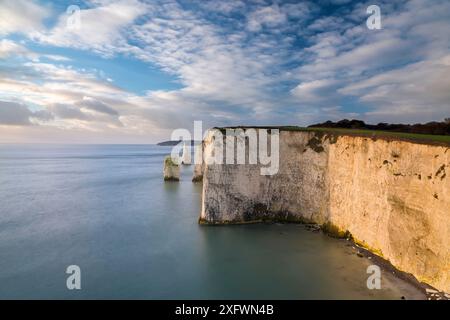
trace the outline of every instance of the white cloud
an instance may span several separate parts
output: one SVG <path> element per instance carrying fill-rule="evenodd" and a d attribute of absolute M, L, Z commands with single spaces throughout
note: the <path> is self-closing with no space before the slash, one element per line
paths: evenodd
<path fill-rule="evenodd" d="M 80 22 L 79 27 L 74 27 L 67 21 L 71 17 L 66 13 L 62 14 L 53 28 L 44 32 L 35 32 L 30 35 L 32 39 L 48 44 L 58 46 L 92 50 L 106 56 L 114 54 L 119 47 L 128 45 L 122 33 L 126 27 L 131 25 L 136 18 L 145 13 L 146 5 L 136 0 L 127 1 L 121 0 L 111 1 L 93 2 L 93 4 L 100 4 L 100 6 L 80 10 L 79 14 Z"/>
<path fill-rule="evenodd" d="M 17 73 L 9 78 L 0 77 L 0 96 L 6 97 L 11 101 L 20 101 L 21 105 L 35 106 L 36 111 L 48 111 L 55 115 L 55 125 L 61 127 L 74 126 L 70 119 L 83 120 L 90 123 L 91 128 L 95 127 L 97 122 L 108 122 L 115 126 L 121 126 L 119 119 L 120 112 L 114 107 L 126 109 L 129 105 L 126 101 L 128 93 L 110 84 L 97 78 L 94 74 L 78 71 L 69 67 L 59 66 L 47 63 L 35 62 L 26 62 L 21 69 L 16 69 Z M 22 79 L 22 73 L 27 75 L 26 80 Z M 87 126 L 86 122 L 81 125 Z"/>
<path fill-rule="evenodd" d="M 174 125 L 169 119 L 171 114 L 175 119 L 182 109 L 185 116 L 180 118 L 179 124 L 188 124 L 188 119 L 199 119 L 210 118 L 217 122 L 236 121 L 240 113 L 255 114 L 253 120 L 271 119 L 270 111 L 277 107 L 277 99 L 272 96 L 270 91 L 278 84 L 279 78 L 274 72 L 290 53 L 285 50 L 291 45 L 285 39 L 263 35 L 254 35 L 247 44 L 246 35 L 240 30 L 226 32 L 221 28 L 194 12 L 185 10 L 175 2 L 168 2 L 132 7 L 130 3 L 100 1 L 98 7 L 81 11 L 82 27 L 96 32 L 89 32 L 86 36 L 78 31 L 68 32 L 65 28 L 65 15 L 61 16 L 57 25 L 48 32 L 35 34 L 34 38 L 44 43 L 93 50 L 103 55 L 128 54 L 157 65 L 178 77 L 184 88 L 180 90 L 161 92 L 150 92 L 144 102 L 151 107 L 153 117 L 164 121 L 155 121 L 155 125 Z M 80 92 L 85 88 L 71 79 L 69 91 L 68 84 L 59 80 L 68 77 L 73 71 L 54 67 L 48 64 L 39 63 L 26 65 L 46 77 L 47 81 L 40 88 L 48 91 L 45 97 L 26 96 L 32 103 L 49 104 L 53 101 L 68 102 L 78 99 L 75 91 Z M 264 24 L 274 30 L 286 27 L 286 19 L 280 17 L 299 17 L 306 14 L 309 10 L 307 5 L 288 4 L 281 6 L 258 7 L 257 13 L 272 13 L 264 18 Z M 112 17 L 106 18 L 101 15 L 105 12 L 112 13 L 122 12 L 127 13 L 126 9 L 116 7 L 120 4 L 133 9 L 131 14 L 124 14 L 126 18 L 111 26 Z M 144 22 L 131 25 L 140 14 L 145 14 Z M 98 27 L 91 21 L 100 21 L 105 25 L 104 29 Z M 96 18 L 89 19 L 86 27 L 86 13 Z M 95 89 L 100 85 L 96 82 Z"/>
<path fill-rule="evenodd" d="M 24 46 L 13 41 L 8 39 L 2 39 L 0 42 L 0 58 L 5 59 L 11 57 L 22 57 L 37 62 L 41 58 L 45 58 L 54 61 L 70 61 L 70 59 L 66 57 L 60 55 L 46 54 L 40 54 L 28 49 Z"/>
<path fill-rule="evenodd" d="M 287 18 L 286 13 L 282 12 L 277 4 L 273 4 L 275 5 L 261 7 L 250 13 L 247 18 L 248 19 L 247 24 L 247 28 L 251 31 L 260 31 L 264 27 L 268 27 L 268 28 L 277 26 L 282 24 L 286 22 Z"/>
<path fill-rule="evenodd" d="M 42 21 L 50 15 L 50 9 L 40 5 L 35 0 L 2 0 L 0 4 L 0 35 L 6 35 L 12 33 L 22 33 L 35 32 L 43 28 Z"/>
<path fill-rule="evenodd" d="M 209 11 L 217 12 L 222 13 L 228 14 L 236 11 L 245 9 L 246 5 L 245 2 L 239 0 L 237 1 L 232 1 L 212 0 L 200 0 L 198 3 L 201 7 Z"/>
<path fill-rule="evenodd" d="M 326 17 L 320 18 L 310 25 L 310 29 L 323 30 L 311 37 L 313 44 L 304 50 L 306 62 L 296 70 L 300 84 L 291 92 L 300 102 L 308 102 L 320 110 L 326 101 L 330 105 L 347 98 L 355 100 L 367 110 L 360 113 L 359 117 L 371 121 L 421 122 L 441 119 L 450 113 L 450 84 L 444 75 L 450 71 L 444 62 L 448 60 L 450 36 L 445 30 L 450 30 L 450 3 L 446 1 L 407 1 L 397 9 L 389 2 L 380 2 L 383 30 L 372 31 L 365 28 L 365 4 L 359 4 L 348 14 L 344 14 L 338 17 Z M 360 26 L 354 22 L 360 20 Z"/>
<path fill-rule="evenodd" d="M 0 58 L 5 59 L 11 56 L 24 56 L 34 60 L 38 56 L 34 54 L 29 50 L 25 47 L 16 43 L 13 41 L 7 39 L 3 39 L 1 40 L 0 41 Z"/>
<path fill-rule="evenodd" d="M 423 122 L 423 119 L 442 119 L 450 114 L 450 78 L 446 75 L 450 74 L 450 54 L 435 61 L 425 61 L 416 63 L 381 74 L 370 77 L 363 81 L 349 85 L 339 90 L 344 94 L 358 96 L 361 101 L 368 102 L 375 106 L 375 110 L 367 113 L 368 115 L 381 121 L 383 118 L 392 117 L 397 121 L 401 120 L 411 122 Z"/>
<path fill-rule="evenodd" d="M 292 95 L 296 97 L 300 101 L 310 102 L 314 102 L 326 100 L 329 100 L 332 93 L 330 91 L 334 89 L 338 81 L 333 79 L 319 79 L 321 80 L 316 80 L 304 82 L 301 83 L 297 86 L 291 91 Z"/>

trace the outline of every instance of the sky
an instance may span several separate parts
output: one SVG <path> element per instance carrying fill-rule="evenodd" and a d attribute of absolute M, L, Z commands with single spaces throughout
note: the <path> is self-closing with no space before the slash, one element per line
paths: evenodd
<path fill-rule="evenodd" d="M 193 129 L 193 121 L 203 121 L 203 129 L 214 126 L 245 125 L 307 125 L 328 120 L 361 119 L 367 122 L 412 123 L 442 120 L 450 115 L 450 0 L 372 1 L 329 0 L 307 1 L 288 1 L 250 0 L 246 1 L 194 0 L 86 0 L 82 1 L 0 0 L 0 143 L 152 143 L 169 139 L 173 130 L 179 128 Z M 371 15 L 366 9 L 374 4 L 380 8 L 381 29 L 368 29 L 366 22 Z"/>

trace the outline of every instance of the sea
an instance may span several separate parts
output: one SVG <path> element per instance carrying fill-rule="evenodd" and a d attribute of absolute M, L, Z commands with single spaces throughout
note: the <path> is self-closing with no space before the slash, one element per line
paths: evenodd
<path fill-rule="evenodd" d="M 198 219 L 201 208 L 202 184 L 191 182 L 193 166 L 182 166 L 180 182 L 163 182 L 163 158 L 170 153 L 171 148 L 154 145 L 103 145 L 1 144 L 0 149 L 0 299 L 403 299 L 423 299 L 422 293 L 412 285 L 397 278 L 387 271 L 381 271 L 381 289 L 369 289 L 368 284 L 368 269 L 374 262 L 356 255 L 357 249 L 348 241 L 331 238 L 319 232 L 311 232 L 302 225 L 273 223 L 266 224 L 212 226 L 198 225 Z M 70 286 L 71 266 L 78 268 L 79 289 Z"/>

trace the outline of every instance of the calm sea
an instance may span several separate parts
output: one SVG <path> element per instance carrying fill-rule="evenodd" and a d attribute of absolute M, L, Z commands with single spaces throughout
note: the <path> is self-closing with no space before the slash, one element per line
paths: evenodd
<path fill-rule="evenodd" d="M 0 298 L 46 298 L 73 299 L 90 298 L 185 299 L 239 298 L 270 299 L 346 299 L 350 298 L 365 299 L 384 298 L 391 299 L 422 297 L 415 289 L 387 274 L 382 274 L 382 290 L 370 290 L 366 287 L 368 259 L 356 257 L 349 243 L 305 230 L 303 226 L 274 224 L 212 227 L 199 226 L 197 222 L 201 206 L 201 184 L 193 184 L 191 180 L 192 166 L 182 167 L 182 182 L 164 183 L 162 179 L 162 163 L 171 148 L 145 145 L 0 145 Z M 66 267 L 77 264 L 81 269 L 81 290 L 68 290 L 66 286 Z"/>

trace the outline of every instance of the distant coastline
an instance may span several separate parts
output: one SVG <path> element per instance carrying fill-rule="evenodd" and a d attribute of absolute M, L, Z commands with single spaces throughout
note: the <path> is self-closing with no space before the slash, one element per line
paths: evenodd
<path fill-rule="evenodd" d="M 183 141 L 181 140 L 169 140 L 167 141 L 163 141 L 156 144 L 159 146 L 173 146 L 177 145 L 181 142 Z M 191 140 L 191 145 L 193 145 L 195 144 L 195 140 Z"/>

